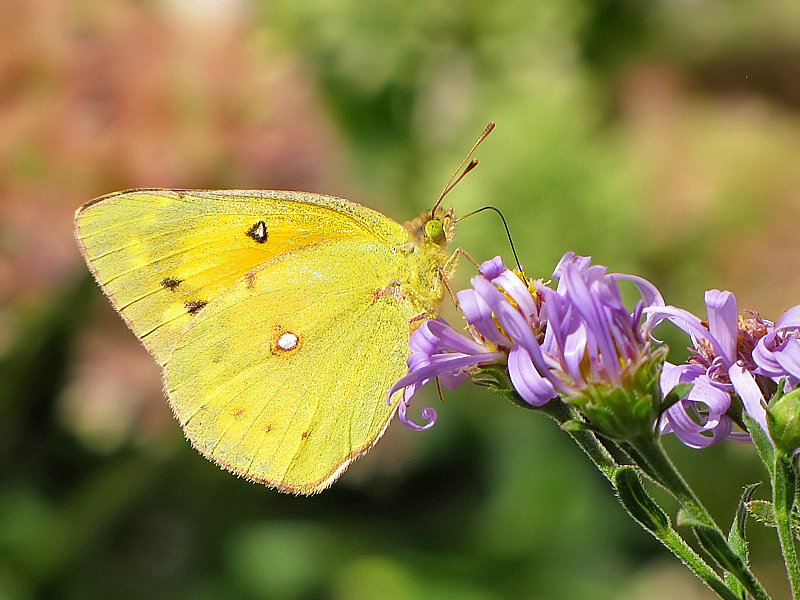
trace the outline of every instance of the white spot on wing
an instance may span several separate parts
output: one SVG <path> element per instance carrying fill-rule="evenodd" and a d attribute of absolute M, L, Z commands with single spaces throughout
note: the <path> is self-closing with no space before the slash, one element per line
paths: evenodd
<path fill-rule="evenodd" d="M 284 333 L 278 338 L 277 343 L 278 348 L 282 350 L 287 351 L 294 349 L 297 345 L 298 339 L 296 335 L 289 332 Z"/>

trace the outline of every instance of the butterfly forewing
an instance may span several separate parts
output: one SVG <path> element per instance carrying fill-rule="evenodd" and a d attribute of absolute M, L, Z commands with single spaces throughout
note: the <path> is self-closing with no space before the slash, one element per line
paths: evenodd
<path fill-rule="evenodd" d="M 386 219 L 373 211 L 336 198 L 292 192 L 254 191 L 201 191 L 133 190 L 99 198 L 81 208 L 76 215 L 76 235 L 87 262 L 111 301 L 140 339 L 162 365 L 182 332 L 198 312 L 251 270 L 277 255 L 323 240 L 386 236 Z"/>

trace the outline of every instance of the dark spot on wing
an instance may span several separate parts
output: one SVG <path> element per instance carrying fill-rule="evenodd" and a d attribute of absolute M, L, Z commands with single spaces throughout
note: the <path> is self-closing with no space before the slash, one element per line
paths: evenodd
<path fill-rule="evenodd" d="M 246 235 L 258 243 L 262 244 L 266 242 L 268 238 L 268 233 L 267 229 L 266 224 L 263 220 L 259 220 L 248 229 L 245 234 Z"/>
<path fill-rule="evenodd" d="M 308 430 L 301 433 L 301 439 L 305 440 L 306 439 L 308 438 L 309 434 Z"/>
<path fill-rule="evenodd" d="M 169 291 L 174 292 L 177 288 L 183 281 L 183 280 L 171 277 L 168 277 L 161 280 L 160 285 Z"/>
<path fill-rule="evenodd" d="M 189 314 L 193 315 L 200 311 L 203 307 L 207 305 L 206 301 L 199 300 L 197 301 L 188 301 L 184 304 Z"/>

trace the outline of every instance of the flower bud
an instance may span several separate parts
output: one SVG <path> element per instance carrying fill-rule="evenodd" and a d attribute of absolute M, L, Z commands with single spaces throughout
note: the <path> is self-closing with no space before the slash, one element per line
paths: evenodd
<path fill-rule="evenodd" d="M 770 435 L 777 449 L 787 455 L 791 455 L 800 451 L 800 387 L 780 397 L 771 404 L 767 412 L 767 423 Z"/>

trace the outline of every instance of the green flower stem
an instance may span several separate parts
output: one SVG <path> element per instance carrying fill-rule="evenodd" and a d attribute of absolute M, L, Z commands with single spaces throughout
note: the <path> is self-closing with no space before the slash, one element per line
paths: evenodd
<path fill-rule="evenodd" d="M 569 430 L 568 433 L 579 447 L 584 451 L 602 474 L 613 483 L 615 474 L 620 466 L 592 432 L 585 430 Z M 562 401 L 556 399 L 537 409 L 547 415 L 561 426 L 575 418 L 577 413 Z"/>
<path fill-rule="evenodd" d="M 722 598 L 728 600 L 741 600 L 740 595 L 730 588 L 724 580 L 696 553 L 674 529 L 668 516 L 648 494 L 643 486 L 639 468 L 631 466 L 621 466 L 615 477 L 617 497 L 630 516 L 655 537 L 690 569 L 695 575 Z"/>
<path fill-rule="evenodd" d="M 796 600 L 800 599 L 800 573 L 793 533 L 791 529 L 791 514 L 795 499 L 795 484 L 796 478 L 792 458 L 778 452 L 775 463 L 773 487 L 773 500 L 777 529 L 781 547 L 792 591 L 792 597 Z"/>
<path fill-rule="evenodd" d="M 717 574 L 686 542 L 671 526 L 658 534 L 654 536 L 677 557 L 701 580 L 721 598 L 728 600 L 741 600 L 726 584 Z"/>
<path fill-rule="evenodd" d="M 671 526 L 650 526 L 635 516 L 618 495 L 626 510 L 642 527 L 648 531 L 689 568 L 692 572 L 721 598 L 728 600 L 741 600 L 718 575 L 686 542 Z M 612 484 L 619 493 L 616 476 L 620 470 L 620 466 L 591 430 L 567 430 L 574 442 L 583 450 L 598 469 Z M 577 413 L 561 401 L 551 402 L 537 410 L 544 413 L 561 425 L 573 420 Z"/>
<path fill-rule="evenodd" d="M 729 545 L 725 535 L 719 527 L 669 459 L 658 439 L 653 436 L 643 436 L 629 441 L 640 457 L 647 462 L 648 469 L 657 475 L 657 481 L 665 487 L 678 501 L 694 521 L 693 525 L 702 545 L 722 567 L 734 575 L 742 584 L 755 600 L 769 600 L 770 596 L 744 562 Z"/>

